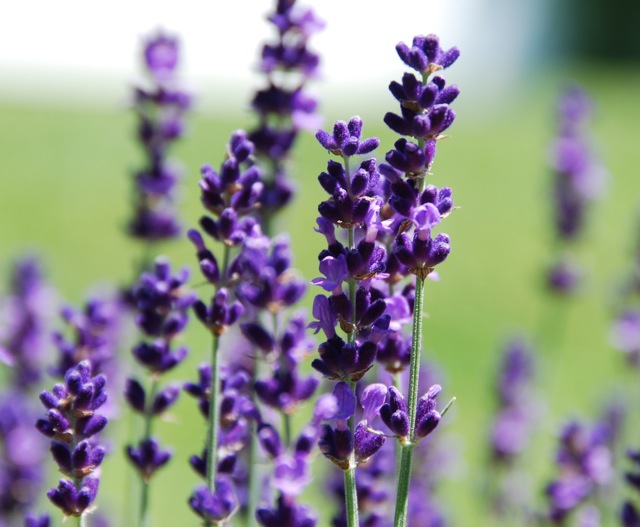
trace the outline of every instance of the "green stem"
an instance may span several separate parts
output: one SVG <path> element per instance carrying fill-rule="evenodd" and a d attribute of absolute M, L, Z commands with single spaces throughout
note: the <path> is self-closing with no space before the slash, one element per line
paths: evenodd
<path fill-rule="evenodd" d="M 291 443 L 291 417 L 287 412 L 281 411 L 282 418 L 282 422 L 284 442 L 285 446 L 289 447 Z"/>
<path fill-rule="evenodd" d="M 83 514 L 77 517 L 77 521 L 78 527 L 84 527 L 86 526 L 86 522 L 85 520 L 86 516 L 87 515 Z"/>
<path fill-rule="evenodd" d="M 415 438 L 415 427 L 416 411 L 418 399 L 419 381 L 419 373 L 421 361 L 423 320 L 424 298 L 424 281 L 418 277 L 416 277 L 412 335 L 412 346 L 410 367 L 408 408 L 410 432 L 409 433 L 410 442 L 413 443 Z"/>
<path fill-rule="evenodd" d="M 413 448 L 414 444 L 403 444 L 401 450 L 401 455 L 396 504 L 394 519 L 394 527 L 407 527 L 407 515 L 409 491 L 412 468 Z"/>
<path fill-rule="evenodd" d="M 151 383 L 145 416 L 145 420 L 143 442 L 151 439 L 153 418 L 153 404 L 158 390 L 159 384 L 157 376 L 152 374 Z M 144 479 L 141 479 L 141 492 L 139 518 L 139 523 L 140 527 L 147 527 L 149 524 L 149 516 L 148 512 L 149 508 L 149 493 L 150 487 L 149 482 Z"/>
<path fill-rule="evenodd" d="M 347 516 L 347 523 L 348 527 L 358 527 L 359 525 L 358 509 L 356 485 L 355 472 L 356 468 L 355 465 L 351 465 L 348 469 L 344 471 L 345 493 Z"/>
<path fill-rule="evenodd" d="M 209 490 L 213 492 L 215 488 L 215 481 L 217 469 L 217 452 L 219 429 L 218 431 L 219 412 L 218 403 L 220 387 L 219 362 L 219 337 L 214 334 L 212 343 L 211 366 L 211 373 L 212 377 L 211 386 L 209 397 L 209 413 L 207 443 L 207 462 L 206 479 Z"/>
<path fill-rule="evenodd" d="M 408 406 L 409 422 L 409 441 L 403 444 L 398 482 L 396 505 L 394 520 L 394 527 L 407 527 L 407 512 L 411 473 L 413 452 L 415 437 L 415 425 L 418 396 L 419 372 L 421 360 L 422 335 L 424 300 L 424 281 L 416 276 L 416 284 L 413 319 L 412 347 L 410 369 Z"/>

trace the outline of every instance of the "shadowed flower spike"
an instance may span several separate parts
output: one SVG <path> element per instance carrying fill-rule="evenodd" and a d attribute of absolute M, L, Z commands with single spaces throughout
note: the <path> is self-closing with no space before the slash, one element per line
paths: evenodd
<path fill-rule="evenodd" d="M 178 38 L 159 32 L 145 41 L 143 54 L 144 62 L 150 81 L 147 86 L 135 87 L 134 96 L 135 109 L 139 119 L 138 130 L 138 138 L 144 150 L 146 161 L 145 166 L 135 174 L 135 202 L 133 216 L 129 222 L 128 229 L 131 236 L 151 242 L 155 242 L 172 238 L 178 235 L 181 229 L 175 214 L 175 188 L 181 178 L 181 168 L 168 158 L 169 149 L 174 142 L 183 136 L 185 127 L 183 117 L 191 104 L 191 96 L 179 86 L 177 73 L 180 55 Z"/>
<path fill-rule="evenodd" d="M 371 138 L 360 141 L 363 123 L 359 116 L 355 116 L 347 123 L 343 121 L 337 121 L 334 125 L 333 134 L 320 130 L 316 133 L 316 138 L 322 146 L 333 154 L 346 158 L 356 155 L 362 155 L 370 153 L 379 146 L 379 142 L 378 138 Z"/>
<path fill-rule="evenodd" d="M 317 519 L 309 508 L 298 504 L 289 497 L 281 494 L 277 500 L 276 508 L 260 507 L 256 512 L 256 519 L 259 525 L 266 527 L 316 527 Z"/>

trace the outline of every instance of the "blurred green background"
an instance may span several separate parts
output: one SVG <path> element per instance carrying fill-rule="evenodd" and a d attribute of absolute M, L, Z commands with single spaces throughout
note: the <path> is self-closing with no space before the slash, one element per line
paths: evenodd
<path fill-rule="evenodd" d="M 472 76 L 456 65 L 446 75 L 449 82 L 458 83 L 463 93 L 455 105 L 458 119 L 439 148 L 432 183 L 451 186 L 459 209 L 441 226 L 452 238 L 452 254 L 440 271 L 441 281 L 427 284 L 426 356 L 443 367 L 444 400 L 454 395 L 458 398 L 441 431 L 459 454 L 439 498 L 455 525 L 495 525 L 484 513 L 483 494 L 488 426 L 494 411 L 493 386 L 501 342 L 512 332 L 534 333 L 543 319 L 567 308 L 567 327 L 562 341 L 551 335 L 533 337 L 542 344 L 538 393 L 546 408 L 526 464 L 538 490 L 553 472 L 552 449 L 559 424 L 571 416 L 595 417 L 606 398 L 615 393 L 637 400 L 633 377 L 608 342 L 615 287 L 630 267 L 638 234 L 634 229 L 640 194 L 637 180 L 640 161 L 640 70 L 637 63 L 610 60 L 616 53 L 593 52 L 576 44 L 575 49 L 585 52 L 580 60 L 548 60 L 551 55 L 522 58 L 521 75 L 498 87 L 490 61 Z M 130 176 L 142 160 L 134 139 L 135 122 L 131 111 L 118 104 L 75 107 L 72 103 L 21 101 L 0 98 L 0 276 L 5 276 L 15 256 L 32 249 L 44 257 L 47 275 L 65 301 L 79 306 L 88 294 L 128 282 L 141 249 L 124 235 L 124 227 L 130 213 Z M 568 307 L 551 304 L 542 287 L 542 273 L 551 258 L 549 144 L 555 133 L 555 102 L 560 91 L 569 82 L 577 82 L 591 94 L 596 104 L 593 132 L 595 144 L 610 174 L 604 198 L 593 208 L 581 257 L 589 275 L 586 287 Z M 181 192 L 181 210 L 186 226 L 195 226 L 201 214 L 197 183 L 200 164 L 219 165 L 230 131 L 255 123 L 245 104 L 230 111 L 224 91 L 201 94 L 210 101 L 191 114 L 188 135 L 173 152 L 187 169 Z M 193 525 L 197 522 L 184 503 L 197 479 L 185 460 L 203 444 L 204 424 L 186 395 L 156 432 L 176 450 L 175 460 L 153 481 L 153 526 Z M 296 253 L 296 266 L 308 280 L 318 275 L 316 256 L 324 239 L 313 232 L 317 203 L 325 197 L 315 178 L 325 168 L 327 155 L 309 134 L 301 138 L 292 169 L 298 184 L 297 202 L 280 218 L 279 229 L 290 234 Z M 119 525 L 130 525 L 128 506 L 135 506 L 136 484 L 121 452 L 131 423 L 124 415 L 109 426 L 113 452 L 104 465 L 99 505 Z M 385 83 L 371 87 L 366 96 L 351 91 L 321 101 L 326 124 L 358 114 L 365 120 L 365 135 L 381 137 L 380 158 L 397 139 L 382 123 L 383 113 L 396 109 Z M 194 323 L 189 332 L 190 358 L 173 377 L 195 380 L 195 367 L 208 356 L 208 342 L 203 330 Z M 196 266 L 191 245 L 184 240 L 161 247 L 175 265 Z M 629 437 L 637 447 L 640 439 L 637 429 Z M 463 50 L 463 57 L 474 55 L 474 48 Z M 396 61 L 398 79 L 405 69 Z M 248 101 L 252 87 L 242 87 Z M 444 45 L 455 44 L 442 34 Z M 315 291 L 308 291 L 307 308 Z M 362 79 L 367 71 L 353 72 Z M 50 484 L 57 479 L 52 470 Z"/>

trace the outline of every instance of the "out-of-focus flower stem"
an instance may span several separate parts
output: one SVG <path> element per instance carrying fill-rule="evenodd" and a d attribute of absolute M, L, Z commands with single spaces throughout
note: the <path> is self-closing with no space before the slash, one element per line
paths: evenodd
<path fill-rule="evenodd" d="M 143 441 L 146 441 L 150 439 L 152 432 L 153 408 L 153 402 L 155 399 L 159 384 L 158 377 L 157 375 L 152 375 L 148 401 L 148 405 L 146 410 Z M 149 501 L 149 481 L 141 477 L 141 487 L 140 510 L 139 523 L 140 527 L 148 527 L 149 525 L 148 507 Z"/>

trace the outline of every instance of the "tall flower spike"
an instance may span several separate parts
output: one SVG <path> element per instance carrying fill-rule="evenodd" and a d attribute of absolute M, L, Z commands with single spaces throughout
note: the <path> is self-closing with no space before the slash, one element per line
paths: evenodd
<path fill-rule="evenodd" d="M 171 451 L 162 448 L 157 440 L 151 435 L 154 418 L 166 412 L 177 400 L 181 387 L 173 383 L 160 387 L 161 376 L 181 363 L 187 357 L 187 349 L 183 346 L 176 347 L 175 343 L 188 323 L 188 312 L 195 300 L 195 296 L 184 289 L 190 274 L 186 268 L 173 274 L 168 260 L 159 256 L 156 261 L 152 272 L 144 272 L 132 289 L 131 294 L 136 310 L 135 322 L 143 338 L 132 350 L 136 361 L 148 372 L 149 388 L 147 392 L 139 381 L 133 378 L 126 380 L 125 397 L 132 409 L 143 416 L 145 433 L 135 445 L 127 445 L 126 452 L 129 460 L 138 472 L 142 483 L 142 494 L 139 515 L 141 525 L 148 523 L 149 483 L 156 471 L 168 463 L 171 457 Z"/>
<path fill-rule="evenodd" d="M 183 116 L 191 104 L 191 96 L 180 87 L 177 72 L 180 56 L 180 47 L 177 37 L 159 31 L 144 42 L 143 61 L 149 79 L 148 86 L 140 86 L 135 89 L 134 96 L 135 111 L 139 119 L 138 128 L 138 139 L 144 151 L 146 163 L 135 175 L 134 183 L 135 193 L 133 216 L 129 223 L 129 232 L 133 237 L 144 240 L 149 243 L 170 239 L 179 235 L 181 229 L 174 210 L 175 188 L 181 177 L 181 168 L 168 159 L 168 152 L 172 144 L 184 134 Z"/>
<path fill-rule="evenodd" d="M 552 144 L 552 168 L 554 176 L 552 190 L 553 216 L 555 236 L 561 243 L 562 252 L 553 256 L 553 261 L 547 273 L 547 283 L 551 291 L 565 295 L 570 295 L 578 288 L 582 274 L 578 265 L 573 261 L 572 248 L 584 232 L 590 203 L 601 197 L 605 178 L 605 171 L 594 153 L 586 127 L 590 117 L 592 104 L 587 94 L 578 87 L 571 87 L 562 94 L 558 106 L 558 136 Z"/>
<path fill-rule="evenodd" d="M 433 235 L 432 231 L 453 209 L 452 190 L 446 186 L 440 189 L 426 183 L 436 155 L 436 147 L 457 116 L 451 106 L 460 93 L 456 86 L 447 86 L 444 78 L 433 74 L 452 65 L 460 55 L 458 48 L 442 49 L 437 35 L 415 36 L 411 47 L 401 42 L 396 48 L 401 60 L 419 74 L 405 73 L 401 82 L 391 82 L 389 89 L 400 105 L 400 113 L 388 112 L 383 119 L 390 129 L 403 136 L 385 156 L 387 163 L 380 166 L 380 172 L 384 179 L 379 187 L 385 201 L 380 208 L 381 226 L 379 237 L 391 248 L 385 260 L 386 280 L 374 280 L 373 286 L 395 296 L 396 284 L 412 273 L 417 277 L 406 292 L 413 296 L 407 309 L 398 309 L 398 302 L 389 302 L 389 328 L 400 330 L 405 323 L 407 313 L 412 313 L 413 320 L 410 352 L 407 345 L 409 341 L 391 333 L 382 338 L 380 360 L 392 371 L 402 371 L 408 360 L 410 372 L 407 398 L 395 386 L 389 389 L 389 400 L 380 410 L 380 415 L 387 426 L 400 440 L 402 451 L 394 523 L 395 527 L 405 527 L 407 523 L 412 460 L 414 445 L 436 429 L 441 417 L 435 406 L 435 399 L 440 389 L 436 384 L 419 400 L 419 369 L 421 353 L 425 279 L 448 257 L 451 249 L 449 236 L 443 233 Z"/>
<path fill-rule="evenodd" d="M 317 100 L 306 91 L 307 83 L 318 75 L 320 57 L 308 47 L 310 38 L 324 27 L 324 23 L 319 19 L 311 8 L 302 6 L 294 0 L 276 0 L 274 10 L 267 18 L 277 31 L 277 37 L 263 46 L 261 51 L 260 70 L 266 74 L 265 86 L 256 92 L 251 104 L 258 117 L 259 122 L 249 134 L 250 140 L 255 144 L 258 161 L 265 171 L 265 188 L 262 198 L 263 206 L 259 212 L 263 219 L 264 232 L 271 236 L 270 226 L 275 215 L 290 202 L 294 191 L 294 186 L 288 175 L 288 162 L 300 130 L 316 128 L 320 117 L 316 114 Z"/>

